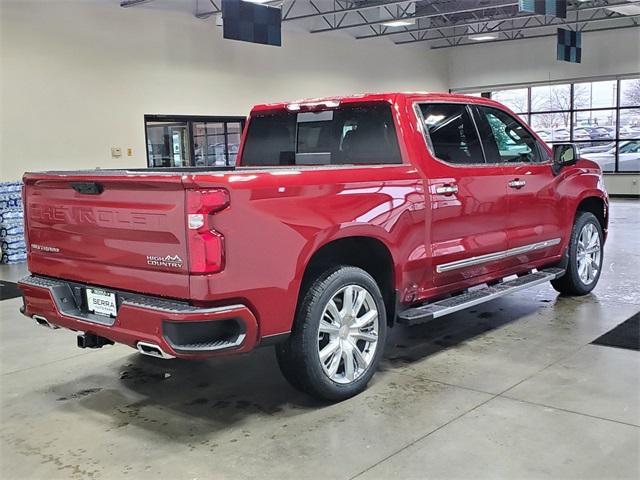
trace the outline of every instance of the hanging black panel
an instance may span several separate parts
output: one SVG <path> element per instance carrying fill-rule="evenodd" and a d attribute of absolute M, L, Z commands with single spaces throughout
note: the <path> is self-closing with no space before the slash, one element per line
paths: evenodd
<path fill-rule="evenodd" d="M 552 16 L 560 18 L 567 18 L 567 0 L 519 0 L 519 10 L 525 12 L 532 12 L 541 15 Z"/>
<path fill-rule="evenodd" d="M 581 32 L 558 28 L 557 31 L 557 60 L 575 63 L 581 63 Z"/>
<path fill-rule="evenodd" d="M 268 45 L 281 46 L 281 8 L 239 0 L 222 0 L 223 34 L 224 38 Z"/>

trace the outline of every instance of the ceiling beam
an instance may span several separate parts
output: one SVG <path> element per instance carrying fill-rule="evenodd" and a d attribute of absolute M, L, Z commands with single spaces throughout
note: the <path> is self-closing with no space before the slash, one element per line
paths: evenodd
<path fill-rule="evenodd" d="M 289 21 L 313 18 L 316 17 L 321 17 L 331 15 L 339 15 L 364 11 L 370 9 L 387 6 L 391 6 L 403 3 L 406 3 L 410 0 L 381 0 L 379 1 L 374 1 L 358 5 L 324 11 L 317 11 L 303 14 L 286 16 L 282 21 Z M 336 2 L 325 2 L 327 3 L 331 3 L 335 5 Z"/>
<path fill-rule="evenodd" d="M 210 4 L 210 10 L 199 11 L 200 4 L 200 0 L 196 0 L 196 5 L 195 10 L 196 8 L 195 16 L 200 19 L 206 19 L 213 15 L 221 13 L 221 9 L 218 5 L 214 0 L 202 0 Z"/>
<path fill-rule="evenodd" d="M 547 18 L 538 14 L 527 13 L 515 16 L 505 16 L 489 18 L 479 18 L 475 20 L 435 26 L 431 25 L 423 27 L 413 28 L 406 27 L 402 30 L 388 31 L 375 34 L 369 34 L 354 37 L 357 39 L 367 39 L 393 35 L 410 34 L 438 29 L 446 29 L 476 25 L 482 23 L 497 21 L 513 21 L 521 19 L 525 19 L 534 17 L 541 18 Z M 602 5 L 597 6 L 581 6 L 567 11 L 568 14 L 572 12 L 583 12 L 604 9 Z M 617 5 L 626 4 L 626 0 L 616 1 L 611 0 L 609 6 L 613 6 Z M 566 23 L 575 22 L 575 20 L 563 19 L 559 19 Z"/>
<path fill-rule="evenodd" d="M 407 15 L 371 21 L 366 21 L 344 25 L 334 28 L 323 28 L 311 30 L 311 33 L 320 33 L 338 30 L 379 25 L 390 21 L 407 19 L 414 20 L 442 17 L 449 15 L 463 13 L 467 13 L 484 10 L 498 9 L 513 6 L 517 6 L 519 2 L 512 0 L 503 0 L 498 3 L 487 5 L 476 4 L 472 7 L 461 8 L 457 9 L 445 10 L 438 12 L 428 13 L 413 15 Z M 437 8 L 437 3 L 432 2 L 431 6 Z"/>
<path fill-rule="evenodd" d="M 470 35 L 497 34 L 511 32 L 517 32 L 556 27 L 569 27 L 573 30 L 580 30 L 580 28 L 592 23 L 597 22 L 616 20 L 620 20 L 627 17 L 615 16 L 610 17 L 602 17 L 576 22 L 575 20 L 567 22 L 562 22 L 557 19 L 551 19 L 547 22 L 537 25 L 524 25 L 498 29 L 493 30 L 489 28 L 483 29 L 479 29 L 476 31 L 467 31 L 460 33 L 443 36 L 413 40 L 407 40 L 395 42 L 397 45 L 404 44 L 413 43 L 436 40 L 464 38 Z M 473 42 L 476 43 L 484 43 L 482 42 Z"/>
<path fill-rule="evenodd" d="M 151 2 L 153 0 L 123 0 L 120 2 L 120 6 L 124 8 L 140 5 L 142 4 Z"/>
<path fill-rule="evenodd" d="M 504 15 L 499 17 L 487 18 L 478 18 L 474 20 L 456 23 L 437 25 L 432 25 L 425 27 L 411 28 L 407 27 L 403 30 L 386 31 L 376 34 L 371 34 L 356 36 L 355 38 L 359 40 L 405 34 L 410 34 L 439 29 L 444 29 L 468 26 L 491 22 L 509 21 L 526 18 L 535 17 L 539 16 L 536 14 L 523 14 L 525 15 L 512 16 Z"/>
<path fill-rule="evenodd" d="M 432 46 L 431 49 L 440 49 L 473 45 L 482 45 L 486 44 L 530 39 L 556 36 L 558 34 L 554 32 L 555 33 L 539 34 L 521 37 L 499 39 L 472 43 L 468 42 L 451 45 Z M 613 27 L 609 27 L 589 29 L 581 30 L 586 33 L 591 32 L 617 30 L 631 28 L 638 28 L 640 25 L 634 23 L 631 25 L 624 25 Z"/>
<path fill-rule="evenodd" d="M 221 13 L 221 2 L 219 7 L 217 2 L 213 0 L 209 0 L 205 3 L 210 3 L 211 7 L 209 10 L 199 11 L 199 0 L 196 0 L 196 9 L 195 16 L 200 19 L 206 19 L 210 17 Z M 284 4 L 283 0 L 270 0 L 262 3 L 267 4 Z M 292 0 L 291 5 L 295 4 L 296 0 Z M 150 1 L 148 0 L 141 0 L 144 1 Z"/>

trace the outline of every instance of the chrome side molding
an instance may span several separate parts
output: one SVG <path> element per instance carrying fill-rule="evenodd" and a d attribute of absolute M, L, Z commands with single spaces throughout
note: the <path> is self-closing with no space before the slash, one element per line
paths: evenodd
<path fill-rule="evenodd" d="M 435 268 L 437 273 L 442 273 L 479 264 L 495 261 L 533 251 L 542 249 L 559 244 L 561 241 L 561 237 L 547 240 L 502 251 L 478 256 L 439 265 Z"/>

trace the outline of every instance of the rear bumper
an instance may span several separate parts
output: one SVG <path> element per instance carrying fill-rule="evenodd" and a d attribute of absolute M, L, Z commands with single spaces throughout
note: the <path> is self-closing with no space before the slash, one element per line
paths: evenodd
<path fill-rule="evenodd" d="M 251 350 L 256 346 L 258 335 L 257 321 L 252 312 L 243 304 L 211 308 L 200 308 L 181 302 L 111 290 L 117 295 L 118 309 L 116 319 L 88 313 L 83 303 L 85 285 L 39 276 L 28 276 L 19 282 L 18 286 L 23 290 L 24 302 L 22 313 L 29 317 L 39 316 L 45 318 L 51 325 L 94 334 L 138 349 L 138 343 L 157 345 L 170 356 L 188 359 L 196 359 L 222 354 L 241 353 Z"/>

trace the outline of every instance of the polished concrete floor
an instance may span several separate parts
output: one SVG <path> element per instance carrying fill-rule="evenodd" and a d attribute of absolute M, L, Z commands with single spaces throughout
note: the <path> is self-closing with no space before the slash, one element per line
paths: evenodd
<path fill-rule="evenodd" d="M 73 332 L 42 329 L 18 313 L 20 299 L 0 301 L 1 422 L 0 431 L 0 476 L 5 479 L 110 478 L 232 479 L 237 478 L 407 479 L 430 478 L 595 478 L 599 479 L 640 478 L 640 352 L 592 345 L 591 341 L 640 310 L 640 201 L 614 201 L 603 275 L 593 294 L 582 298 L 561 298 L 547 284 L 426 325 L 394 329 L 383 367 L 364 394 L 336 405 L 321 404 L 295 391 L 282 379 L 270 348 L 239 357 L 192 363 L 144 358 L 125 346 L 113 346 L 94 351 L 77 350 Z M 0 270 L 5 279 L 16 278 L 24 272 L 19 266 Z"/>

